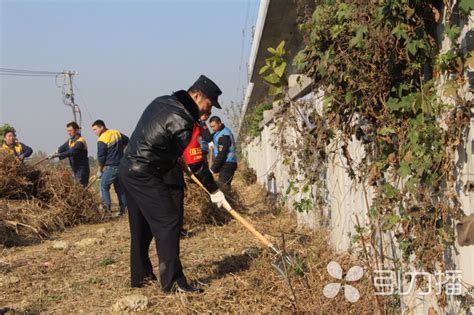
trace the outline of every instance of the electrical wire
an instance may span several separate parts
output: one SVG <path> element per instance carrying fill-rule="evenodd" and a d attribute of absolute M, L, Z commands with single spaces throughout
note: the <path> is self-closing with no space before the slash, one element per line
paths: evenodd
<path fill-rule="evenodd" d="M 62 73 L 60 72 L 45 71 L 37 70 L 17 69 L 11 68 L 0 68 L 0 72 L 4 72 L 22 74 L 44 74 L 57 75 Z"/>
<path fill-rule="evenodd" d="M 54 77 L 58 75 L 48 74 L 35 74 L 19 73 L 1 72 L 0 71 L 0 75 L 13 76 L 31 77 Z"/>
<path fill-rule="evenodd" d="M 78 88 L 76 84 L 74 82 L 73 85 L 75 87 L 76 91 L 79 96 L 80 100 L 81 98 L 82 104 L 83 104 L 85 109 L 86 109 L 86 112 L 90 119 L 91 123 L 94 121 L 86 103 L 83 97 L 82 98 L 82 94 L 80 93 Z"/>

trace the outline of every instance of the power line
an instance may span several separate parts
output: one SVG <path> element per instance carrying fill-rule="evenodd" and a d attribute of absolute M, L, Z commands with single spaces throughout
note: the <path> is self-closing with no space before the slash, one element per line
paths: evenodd
<path fill-rule="evenodd" d="M 52 71 L 35 70 L 23 69 L 5 68 L 1 68 L 0 66 L 0 71 L 11 72 L 31 73 L 35 73 L 50 74 L 59 74 L 62 72 Z"/>
<path fill-rule="evenodd" d="M 21 69 L 7 68 L 0 68 L 0 72 L 16 73 L 21 74 L 44 74 L 57 75 L 63 73 L 61 72 L 46 71 L 34 70 Z"/>
<path fill-rule="evenodd" d="M 73 82 L 74 88 L 75 86 L 76 91 L 79 96 L 90 119 L 91 123 L 94 121 L 86 103 L 76 84 L 74 83 Z"/>
<path fill-rule="evenodd" d="M 74 71 L 64 71 L 60 72 L 46 71 L 24 69 L 6 68 L 0 68 L 0 76 L 9 76 L 32 77 L 54 77 L 55 79 L 56 86 L 62 89 L 63 103 L 71 108 L 75 122 L 78 122 L 79 126 L 81 126 L 82 120 L 81 110 L 74 100 L 73 83 L 73 76 L 79 74 Z M 63 81 L 62 85 L 58 85 L 58 79 L 61 75 Z M 88 115 L 92 118 L 88 110 Z"/>
<path fill-rule="evenodd" d="M 55 77 L 58 75 L 46 74 L 35 74 L 17 73 L 4 73 L 0 72 L 0 75 L 13 76 L 33 77 Z"/>

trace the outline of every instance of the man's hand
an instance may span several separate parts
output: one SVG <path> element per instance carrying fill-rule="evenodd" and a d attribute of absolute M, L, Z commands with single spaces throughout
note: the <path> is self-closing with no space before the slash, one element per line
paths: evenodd
<path fill-rule="evenodd" d="M 18 154 L 18 158 L 21 162 L 22 161 L 25 159 L 25 155 L 24 154 L 20 154 L 19 156 Z"/>
<path fill-rule="evenodd" d="M 55 153 L 49 155 L 47 158 L 49 160 L 56 158 L 57 158 L 59 157 L 59 153 L 55 152 Z"/>
<path fill-rule="evenodd" d="M 230 210 L 231 208 L 225 197 L 224 193 L 219 189 L 217 191 L 211 194 L 210 195 L 211 200 L 218 208 L 223 207 L 227 210 Z"/>
<path fill-rule="evenodd" d="M 98 179 L 102 179 L 101 178 L 103 174 L 103 172 L 99 169 L 96 174 L 96 176 Z"/>

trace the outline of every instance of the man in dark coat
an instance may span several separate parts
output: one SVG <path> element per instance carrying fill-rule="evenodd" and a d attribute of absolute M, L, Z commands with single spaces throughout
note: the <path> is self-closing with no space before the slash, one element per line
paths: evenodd
<path fill-rule="evenodd" d="M 66 125 L 68 135 L 70 138 L 62 145 L 57 150 L 53 155 L 49 156 L 49 158 L 58 158 L 61 160 L 68 158 L 68 159 L 76 180 L 84 187 L 88 186 L 90 172 L 88 154 L 87 144 L 85 140 L 81 135 L 79 125 L 75 122 L 71 122 Z"/>
<path fill-rule="evenodd" d="M 181 187 L 183 173 L 177 171 L 176 165 L 189 143 L 202 114 L 210 111 L 212 106 L 220 108 L 217 98 L 222 92 L 215 83 L 205 76 L 201 76 L 188 91 L 178 91 L 169 96 L 158 97 L 145 109 L 131 137 L 120 166 L 119 177 L 127 198 L 131 236 L 131 287 L 140 287 L 149 280 L 155 279 L 148 253 L 150 243 L 154 236 L 159 259 L 160 281 L 164 292 L 201 292 L 202 290 L 189 285 L 183 273 L 179 255 L 179 245 L 182 222 L 182 211 L 176 201 L 183 198 L 174 196 Z M 224 195 L 218 188 L 206 164 L 201 163 L 198 168 L 193 168 L 194 172 L 211 194 L 211 200 L 219 207 L 226 203 Z"/>
<path fill-rule="evenodd" d="M 214 161 L 211 167 L 211 172 L 214 174 L 219 173 L 219 178 L 218 180 L 221 184 L 230 186 L 235 172 L 237 168 L 237 159 L 236 142 L 233 134 L 231 130 L 223 124 L 220 118 L 214 115 L 210 120 L 210 126 L 214 133 L 212 134 L 213 139 Z"/>

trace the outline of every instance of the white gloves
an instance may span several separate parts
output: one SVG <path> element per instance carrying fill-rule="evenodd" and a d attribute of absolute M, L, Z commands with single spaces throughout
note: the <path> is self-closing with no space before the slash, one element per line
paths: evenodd
<path fill-rule="evenodd" d="M 50 160 L 54 158 L 58 158 L 59 156 L 59 154 L 57 153 L 55 153 L 50 155 L 46 158 Z"/>
<path fill-rule="evenodd" d="M 96 174 L 96 177 L 99 179 L 101 179 L 103 172 L 100 170 L 98 170 Z"/>
<path fill-rule="evenodd" d="M 220 189 L 215 192 L 211 194 L 210 195 L 211 200 L 218 208 L 223 207 L 227 210 L 230 210 L 231 208 L 231 207 L 227 201 L 223 192 Z"/>

